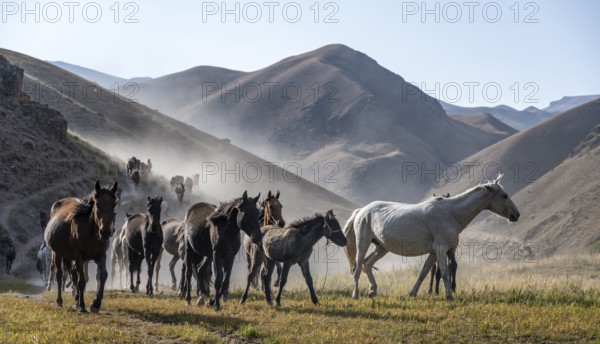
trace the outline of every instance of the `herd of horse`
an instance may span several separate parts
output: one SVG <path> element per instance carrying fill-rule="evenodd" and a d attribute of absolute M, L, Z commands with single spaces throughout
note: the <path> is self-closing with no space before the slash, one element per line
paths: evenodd
<path fill-rule="evenodd" d="M 108 248 L 112 251 L 112 278 L 122 286 L 123 271 L 127 269 L 126 280 L 132 293 L 139 290 L 142 261 L 146 261 L 147 272 L 146 295 L 152 296 L 158 287 L 158 273 L 163 250 L 174 256 L 169 264 L 173 287 L 189 306 L 191 302 L 192 276 L 196 281 L 197 304 L 209 303 L 218 311 L 221 307 L 221 300 L 227 300 L 235 257 L 243 246 L 248 264 L 248 275 L 240 303 L 245 303 L 251 285 L 261 289 L 268 303 L 272 305 L 271 282 L 273 272 L 277 270 L 275 305 L 279 305 L 291 265 L 299 264 L 314 305 L 318 303 L 309 266 L 309 258 L 316 243 L 323 238 L 343 248 L 350 264 L 354 279 L 353 299 L 359 297 L 359 279 L 362 272 L 366 274 L 370 285 L 368 297 L 377 295 L 377 285 L 373 273 L 374 264 L 389 252 L 404 256 L 429 255 L 410 294 L 415 297 L 424 278 L 431 271 L 430 293 L 434 276 L 443 281 L 447 299 L 451 300 L 456 286 L 456 260 L 454 254 L 461 231 L 482 211 L 488 210 L 513 222 L 519 220 L 519 211 L 500 184 L 501 175 L 494 180 L 474 187 L 458 195 L 434 197 L 417 204 L 376 201 L 355 210 L 342 228 L 331 210 L 294 221 L 287 225 L 283 217 L 279 191 L 275 194 L 269 191 L 266 198 L 250 197 L 246 191 L 239 197 L 216 205 L 204 202 L 193 204 L 187 211 L 183 220 L 161 218 L 162 197 L 148 197 L 146 213 L 128 214 L 125 223 L 118 232 L 114 228 L 118 198 L 118 183 L 103 188 L 97 180 L 92 191 L 87 197 L 62 199 L 53 204 L 44 233 L 45 242 L 51 255 L 52 270 L 56 271 L 57 291 L 57 305 L 63 306 L 62 293 L 66 273 L 71 276 L 77 309 L 86 313 L 84 294 L 87 278 L 87 262 L 94 261 L 97 266 L 97 292 L 89 310 L 96 312 L 100 309 L 108 273 L 106 266 Z M 174 266 L 180 260 L 184 261 L 178 285 Z M 210 298 L 211 285 L 216 293 Z M 366 255 L 373 244 L 375 250 Z"/>

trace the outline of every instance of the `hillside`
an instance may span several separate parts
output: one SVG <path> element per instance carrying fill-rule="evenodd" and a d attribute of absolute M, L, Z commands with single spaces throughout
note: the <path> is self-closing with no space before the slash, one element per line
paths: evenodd
<path fill-rule="evenodd" d="M 42 240 L 42 232 L 39 223 L 39 211 L 48 213 L 52 203 L 60 198 L 85 195 L 92 190 L 94 181 L 98 178 L 104 183 L 112 182 L 117 176 L 111 172 L 120 163 L 67 130 L 67 122 L 61 114 L 45 105 L 39 104 L 21 92 L 23 81 L 23 70 L 11 64 L 0 54 L 0 140 L 2 149 L 0 151 L 0 188 L 2 195 L 0 199 L 0 240 L 12 242 L 19 250 Z M 128 193 L 129 185 L 122 182 L 121 189 Z M 26 252 L 20 251 L 21 259 L 25 257 Z"/>
<path fill-rule="evenodd" d="M 484 114 L 466 115 L 450 115 L 451 118 L 469 125 L 489 133 L 491 135 L 490 140 L 490 145 L 503 139 L 518 132 L 517 130 L 509 126 L 488 113 L 482 113 Z"/>
<path fill-rule="evenodd" d="M 574 150 L 573 154 L 540 178 L 534 183 L 527 186 L 515 194 L 512 198 L 519 208 L 522 215 L 519 221 L 510 226 L 496 217 L 492 217 L 473 226 L 469 236 L 475 236 L 479 233 L 490 235 L 506 237 L 508 241 L 531 245 L 536 256 L 547 256 L 555 254 L 570 254 L 583 252 L 595 243 L 600 242 L 600 229 L 597 216 L 600 212 L 600 152 L 600 124 L 595 126 L 587 136 Z"/>
<path fill-rule="evenodd" d="M 551 102 L 548 107 L 542 109 L 546 112 L 556 114 L 566 111 L 596 99 L 600 99 L 600 95 L 589 95 L 585 96 L 566 96 L 558 100 Z"/>
<path fill-rule="evenodd" d="M 448 117 L 437 102 L 364 54 L 342 45 L 329 45 L 313 51 L 290 57 L 257 71 L 245 73 L 208 67 L 200 67 L 140 84 L 139 98 L 142 103 L 164 110 L 170 115 L 205 131 L 227 138 L 255 153 L 273 160 L 298 162 L 305 170 L 318 169 L 320 184 L 360 203 L 376 199 L 409 201 L 420 199 L 431 184 L 431 178 L 405 174 L 406 165 L 423 164 L 430 166 L 459 160 L 502 138 Z M 328 178 L 330 172 L 335 178 Z"/>
<path fill-rule="evenodd" d="M 49 63 L 67 71 L 68 71 L 85 79 L 96 83 L 102 87 L 109 89 L 113 89 L 116 87 L 121 87 L 122 91 L 126 91 L 122 88 L 128 83 L 135 83 L 137 84 L 152 79 L 148 77 L 139 77 L 128 79 L 123 78 L 101 72 L 88 68 L 76 65 L 61 61 L 46 61 Z"/>
<path fill-rule="evenodd" d="M 448 169 L 447 175 L 441 177 L 439 183 L 429 192 L 455 194 L 463 191 L 475 184 L 486 179 L 492 179 L 500 169 L 504 174 L 503 184 L 508 193 L 512 195 L 536 181 L 565 160 L 584 139 L 588 135 L 591 128 L 600 123 L 600 100 L 594 100 L 555 117 L 532 128 L 518 133 L 484 149 L 479 152 L 464 159 L 453 167 L 460 167 L 460 172 L 455 168 Z"/>
<path fill-rule="evenodd" d="M 544 110 L 538 109 L 532 106 L 520 111 L 505 105 L 501 105 L 493 107 L 463 107 L 447 103 L 440 101 L 440 103 L 448 115 L 453 116 L 467 116 L 478 115 L 482 113 L 486 113 L 490 114 L 507 125 L 518 130 L 524 130 L 540 123 L 554 116 L 553 114 Z"/>
<path fill-rule="evenodd" d="M 16 52 L 0 50 L 11 62 L 25 70 L 24 89 L 27 94 L 54 109 L 60 111 L 68 122 L 69 130 L 84 138 L 103 150 L 111 153 L 124 160 L 134 155 L 142 159 L 152 158 L 154 173 L 169 178 L 175 174 L 188 175 L 198 173 L 206 178 L 200 189 L 212 199 L 223 200 L 238 196 L 247 188 L 250 194 L 264 193 L 271 189 L 281 189 L 282 201 L 286 206 L 286 216 L 293 218 L 333 208 L 342 219 L 357 205 L 306 180 L 295 176 L 293 167 L 287 171 L 218 138 L 200 131 L 124 97 L 116 95 L 56 66 Z M 57 84 L 61 91 L 56 92 Z"/>

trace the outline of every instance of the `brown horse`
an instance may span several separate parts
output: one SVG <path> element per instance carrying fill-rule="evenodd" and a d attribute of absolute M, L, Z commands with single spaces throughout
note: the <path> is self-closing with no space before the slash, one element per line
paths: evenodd
<path fill-rule="evenodd" d="M 132 173 L 131 178 L 134 184 L 136 190 L 138 187 L 141 179 L 140 172 L 136 170 Z"/>
<path fill-rule="evenodd" d="M 139 289 L 141 264 L 145 257 L 147 265 L 148 279 L 146 287 L 146 295 L 152 296 L 154 291 L 152 284 L 152 280 L 156 262 L 162 252 L 163 234 L 160 220 L 162 197 L 158 197 L 154 198 L 148 197 L 148 214 L 135 214 L 128 218 L 123 227 L 125 241 L 122 245 L 126 245 L 128 251 L 130 280 L 130 287 L 133 293 Z M 133 276 L 137 270 L 137 284 L 134 287 Z"/>
<path fill-rule="evenodd" d="M 74 261 L 75 265 L 71 272 L 73 283 L 76 287 L 76 304 L 80 312 L 86 312 L 84 297 L 86 282 L 84 267 L 92 259 L 97 265 L 100 282 L 98 286 L 96 297 L 91 306 L 91 312 L 98 312 L 103 298 L 104 287 L 108 274 L 106 268 L 106 251 L 109 246 L 109 239 L 114 230 L 115 207 L 117 206 L 116 193 L 118 186 L 116 181 L 110 189 L 101 188 L 99 181 L 96 181 L 93 193 L 83 198 L 68 198 L 57 201 L 52 205 L 51 218 L 46 228 L 45 235 L 45 241 L 53 251 L 53 267 L 56 271 L 58 285 L 62 286 L 63 272 L 62 264 L 66 262 L 70 267 Z M 62 307 L 62 288 L 58 287 L 57 305 Z"/>
<path fill-rule="evenodd" d="M 283 289 L 287 281 L 287 276 L 292 265 L 296 264 L 300 266 L 304 278 L 309 290 L 311 301 L 315 304 L 319 303 L 315 293 L 312 278 L 309 267 L 309 260 L 313 250 L 313 246 L 323 237 L 342 247 L 347 244 L 347 240 L 342 231 L 339 223 L 335 217 L 331 209 L 324 215 L 318 214 L 314 216 L 301 219 L 294 222 L 287 228 L 282 228 L 275 226 L 266 226 L 261 229 L 263 234 L 262 243 L 257 244 L 257 249 L 253 251 L 252 264 L 248 280 L 252 280 L 262 264 L 262 270 L 261 274 L 264 292 L 267 302 L 271 305 L 271 291 L 270 287 L 271 277 L 276 262 L 284 263 L 275 304 L 279 306 Z M 245 302 L 247 295 L 248 287 L 242 296 L 241 304 Z"/>
<path fill-rule="evenodd" d="M 191 304 L 190 284 L 192 271 L 190 267 L 195 267 L 206 256 L 198 271 L 200 276 L 205 276 L 211 263 L 214 262 L 216 295 L 214 301 L 214 310 L 220 310 L 220 297 L 227 297 L 233 264 L 241 244 L 240 231 L 244 231 L 251 238 L 254 243 L 260 242 L 262 235 L 259 222 L 259 212 L 256 204 L 261 194 L 254 198 L 250 198 L 245 191 L 241 197 L 221 204 L 217 207 L 203 203 L 196 204 L 188 210 L 185 221 L 187 242 L 186 249 L 186 297 L 187 304 Z M 208 294 L 207 291 L 198 301 Z M 209 210 L 214 210 L 214 212 L 207 214 Z"/>
<path fill-rule="evenodd" d="M 282 215 L 282 209 L 283 207 L 279 200 L 280 194 L 279 190 L 275 196 L 269 191 L 266 198 L 261 204 L 260 219 L 261 217 L 261 227 L 272 225 L 278 226 L 282 228 L 285 227 L 285 221 Z M 256 289 L 258 286 L 258 274 L 252 272 L 252 266 L 255 266 L 257 270 L 260 266 L 260 262 L 254 265 L 253 258 L 255 255 L 254 251 L 258 249 L 258 245 L 253 243 L 251 239 L 247 236 L 244 236 L 244 242 L 243 240 L 248 270 L 248 276 L 246 288 L 244 294 L 247 294 L 251 283 Z M 277 262 L 276 264 L 277 272 L 277 278 L 274 284 L 277 287 L 279 283 L 282 267 L 281 263 Z"/>

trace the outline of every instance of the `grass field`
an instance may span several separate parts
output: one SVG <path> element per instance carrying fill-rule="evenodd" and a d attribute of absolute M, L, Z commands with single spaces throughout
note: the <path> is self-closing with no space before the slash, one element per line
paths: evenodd
<path fill-rule="evenodd" d="M 41 291 L 17 280 L 0 280 L 0 343 L 52 343 L 105 342 L 124 343 L 223 342 L 307 343 L 330 342 L 340 343 L 369 342 L 379 343 L 396 342 L 521 342 L 600 342 L 600 254 L 573 257 L 558 257 L 528 265 L 504 264 L 464 264 L 459 268 L 458 291 L 453 302 L 446 302 L 442 296 L 427 295 L 425 284 L 416 300 L 407 296 L 416 275 L 414 268 L 378 273 L 380 295 L 375 298 L 350 299 L 351 279 L 349 275 L 330 276 L 331 289 L 319 292 L 321 305 L 317 306 L 311 304 L 307 293 L 296 277 L 284 294 L 281 308 L 269 307 L 257 291 L 253 291 L 246 305 L 238 305 L 240 293 L 236 291 L 218 314 L 208 307 L 187 306 L 170 291 L 152 299 L 122 291 L 110 291 L 106 296 L 100 314 L 80 314 L 74 310 L 72 297 L 66 298 L 63 310 L 54 306 L 55 292 L 24 296 Z M 89 305 L 94 295 L 89 293 L 86 300 Z"/>

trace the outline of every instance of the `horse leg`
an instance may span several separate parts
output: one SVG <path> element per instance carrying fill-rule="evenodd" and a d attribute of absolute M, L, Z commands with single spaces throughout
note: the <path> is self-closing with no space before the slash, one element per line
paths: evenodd
<path fill-rule="evenodd" d="M 276 261 L 275 266 L 277 274 L 277 277 L 273 285 L 275 287 L 279 287 L 282 270 L 282 264 Z"/>
<path fill-rule="evenodd" d="M 433 286 L 435 275 L 436 275 L 437 267 L 436 263 L 434 262 L 431 269 L 431 276 L 429 288 L 428 294 L 432 294 L 433 290 Z"/>
<path fill-rule="evenodd" d="M 439 269 L 437 269 L 435 276 L 436 277 L 435 294 L 438 295 L 439 295 L 439 286 L 441 278 L 441 270 Z"/>
<path fill-rule="evenodd" d="M 318 299 L 315 292 L 313 280 L 310 272 L 309 263 L 309 257 L 307 257 L 307 258 L 299 263 L 303 276 L 308 287 L 312 303 L 316 305 L 318 304 Z"/>
<path fill-rule="evenodd" d="M 374 264 L 388 253 L 388 251 L 380 245 L 376 243 L 374 252 L 368 256 L 364 263 L 365 271 L 370 283 L 370 288 L 368 296 L 373 297 L 377 295 L 377 284 L 372 271 Z"/>
<path fill-rule="evenodd" d="M 271 288 L 271 278 L 275 263 L 271 260 L 266 257 L 262 267 L 261 274 L 264 292 L 266 300 L 269 305 L 272 305 Z"/>
<path fill-rule="evenodd" d="M 140 253 L 136 259 L 136 268 L 137 276 L 135 290 L 138 291 L 139 291 L 139 286 L 141 283 L 140 274 L 141 276 L 141 268 L 144 258 Z"/>
<path fill-rule="evenodd" d="M 153 280 L 153 274 L 155 266 L 156 258 L 156 256 L 149 250 L 151 249 L 146 249 L 145 252 L 145 258 L 147 266 L 147 270 L 148 278 L 146 288 L 146 295 L 149 296 L 153 296 L 153 288 L 152 284 Z"/>
<path fill-rule="evenodd" d="M 450 261 L 450 266 L 451 284 L 451 288 L 453 292 L 456 292 L 456 280 L 457 264 L 455 254 L 455 249 L 449 250 L 448 257 Z"/>
<path fill-rule="evenodd" d="M 85 313 L 87 312 L 85 305 L 84 294 L 86 285 L 85 268 L 85 264 L 81 257 L 76 257 L 76 273 L 78 276 L 77 290 L 78 306 L 80 312 Z"/>
<path fill-rule="evenodd" d="M 453 299 L 451 290 L 449 272 L 447 255 L 448 249 L 444 245 L 438 244 L 437 245 L 433 244 L 436 250 L 438 269 L 441 270 L 441 276 L 444 282 L 446 293 L 446 299 L 451 300 Z"/>
<path fill-rule="evenodd" d="M 188 306 L 192 305 L 191 304 L 191 282 L 193 261 L 192 254 L 192 250 L 188 242 L 186 245 L 185 261 L 184 259 L 182 270 L 182 284 L 186 290 L 182 290 L 182 298 L 185 292 L 185 298 Z M 184 272 L 185 274 L 185 280 L 184 277 Z"/>
<path fill-rule="evenodd" d="M 251 257 L 248 253 L 248 260 L 249 266 L 247 278 L 247 283 L 243 294 L 240 303 L 242 304 L 246 301 L 248 293 L 250 286 L 254 280 L 261 267 L 263 259 L 264 259 L 259 249 L 253 249 Z"/>
<path fill-rule="evenodd" d="M 214 301 L 214 307 L 215 311 L 220 310 L 220 299 L 222 291 L 223 279 L 223 275 L 224 263 L 218 248 L 217 248 L 213 254 L 214 265 L 215 273 L 215 280 L 214 285 L 216 293 Z"/>
<path fill-rule="evenodd" d="M 279 284 L 278 292 L 276 298 L 276 306 L 280 306 L 280 301 L 283 289 L 287 281 L 288 274 L 291 267 L 292 266 L 288 263 L 283 263 L 282 271 L 281 274 Z"/>
<path fill-rule="evenodd" d="M 136 291 L 133 281 L 134 281 L 134 276 L 136 264 L 135 258 L 130 255 L 129 261 L 129 265 L 130 285 L 130 289 L 134 294 Z"/>
<path fill-rule="evenodd" d="M 225 259 L 224 266 L 224 279 L 222 287 L 221 286 L 222 292 L 221 294 L 223 298 L 223 302 L 227 302 L 228 298 L 228 294 L 231 276 L 233 268 L 234 260 L 235 256 L 230 256 Z"/>
<path fill-rule="evenodd" d="M 171 290 L 176 290 L 177 282 L 176 276 L 175 273 L 175 268 L 177 261 L 178 263 L 179 257 L 176 255 L 175 254 L 169 263 L 169 269 L 171 274 L 172 280 Z"/>
<path fill-rule="evenodd" d="M 156 292 L 159 292 L 159 273 L 161 265 L 161 262 L 163 250 L 162 245 L 161 245 L 159 249 L 159 252 L 155 262 L 155 286 L 154 288 Z"/>
<path fill-rule="evenodd" d="M 361 237 L 361 233 L 364 233 L 363 227 L 366 225 L 362 224 L 360 229 L 357 233 L 356 240 L 357 251 L 356 256 L 356 263 L 354 273 L 354 288 L 352 296 L 356 300 L 359 296 L 359 281 L 360 275 L 362 271 L 365 258 L 365 256 L 371 243 L 371 240 L 366 240 Z"/>
<path fill-rule="evenodd" d="M 64 306 L 63 305 L 62 293 L 61 288 L 63 276 L 62 265 L 62 258 L 61 258 L 56 254 L 54 252 L 52 256 L 53 264 L 56 268 L 56 277 L 58 286 L 57 289 L 57 305 L 60 307 Z M 50 283 L 49 281 L 49 285 L 48 289 L 50 290 L 51 281 Z"/>
<path fill-rule="evenodd" d="M 99 279 L 97 289 L 96 297 L 92 303 L 90 308 L 91 312 L 96 313 L 99 311 L 102 302 L 105 285 L 106 279 L 107 281 L 108 273 L 106 267 L 106 255 L 104 255 L 99 259 L 95 261 L 97 267 L 97 271 L 98 271 L 97 275 Z"/>
<path fill-rule="evenodd" d="M 430 254 L 427 258 L 422 268 L 417 280 L 410 293 L 410 296 L 416 297 L 417 294 L 419 289 L 422 282 L 427 276 L 429 272 L 432 268 L 432 266 L 435 261 L 436 255 L 434 254 Z"/>

